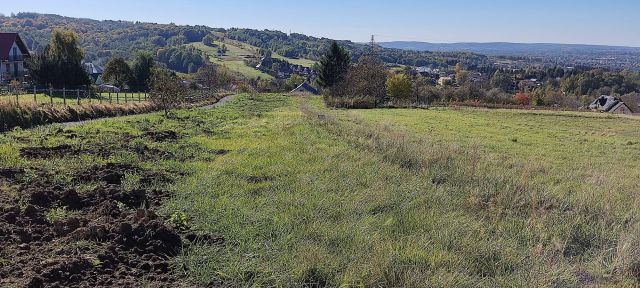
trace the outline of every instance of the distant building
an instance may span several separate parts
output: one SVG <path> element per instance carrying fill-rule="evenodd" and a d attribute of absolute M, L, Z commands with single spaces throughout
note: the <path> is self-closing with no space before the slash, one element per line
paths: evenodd
<path fill-rule="evenodd" d="M 316 88 L 312 87 L 309 83 L 305 82 L 304 82 L 296 88 L 289 93 L 294 94 L 308 94 L 317 95 L 320 93 L 319 92 Z"/>
<path fill-rule="evenodd" d="M 532 78 L 533 79 L 528 79 L 522 80 L 518 82 L 518 87 L 523 90 L 527 90 L 529 91 L 536 88 L 541 86 L 542 84 L 538 79 Z"/>
<path fill-rule="evenodd" d="M 94 83 L 97 83 L 98 78 L 104 73 L 104 71 L 103 67 L 94 64 L 90 62 L 88 62 L 83 64 L 83 66 L 86 72 L 94 81 Z"/>
<path fill-rule="evenodd" d="M 18 33 L 0 33 L 0 82 L 5 83 L 13 80 L 24 81 L 25 76 L 27 75 L 24 63 L 25 60 L 31 57 L 27 47 L 20 37 Z"/>
<path fill-rule="evenodd" d="M 453 82 L 453 77 L 440 77 L 438 80 L 438 84 L 441 86 L 446 86 L 453 85 L 454 81 Z"/>
<path fill-rule="evenodd" d="M 597 111 L 608 113 L 630 115 L 634 113 L 621 99 L 611 96 L 603 95 L 594 101 L 588 108 L 592 110 Z"/>

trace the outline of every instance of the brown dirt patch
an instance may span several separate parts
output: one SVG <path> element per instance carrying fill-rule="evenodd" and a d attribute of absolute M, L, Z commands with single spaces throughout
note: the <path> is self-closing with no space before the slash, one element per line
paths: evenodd
<path fill-rule="evenodd" d="M 171 258 L 177 255 L 183 246 L 195 242 L 219 245 L 224 238 L 207 235 L 201 237 L 190 231 L 180 232 L 166 224 L 166 220 L 158 216 L 153 210 L 168 196 L 165 191 L 142 189 L 127 192 L 122 186 L 122 180 L 129 172 L 140 176 L 141 182 L 171 182 L 170 177 L 127 164 L 108 164 L 103 166 L 95 166 L 76 174 L 74 181 L 99 182 L 98 186 L 85 193 L 79 193 L 66 185 L 54 184 L 51 173 L 39 172 L 33 180 L 23 181 L 18 177 L 24 170 L 16 169 L 0 169 L 0 178 L 8 180 L 12 188 L 20 192 L 13 196 L 3 196 L 0 200 L 0 287 L 138 287 L 143 283 L 151 287 L 194 287 L 171 267 Z M 51 211 L 58 211 L 62 206 L 67 213 L 53 218 Z"/>
<path fill-rule="evenodd" d="M 174 131 L 169 130 L 167 131 L 151 131 L 144 133 L 144 136 L 148 138 L 152 139 L 157 142 L 162 142 L 172 140 L 177 140 L 179 137 L 178 133 Z"/>

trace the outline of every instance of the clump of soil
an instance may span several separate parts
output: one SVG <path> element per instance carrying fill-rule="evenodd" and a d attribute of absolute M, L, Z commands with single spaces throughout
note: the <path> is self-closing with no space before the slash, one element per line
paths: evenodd
<path fill-rule="evenodd" d="M 25 170 L 24 169 L 16 168 L 0 168 L 0 181 L 14 182 L 12 181 L 14 181 L 25 174 Z"/>
<path fill-rule="evenodd" d="M 179 137 L 178 133 L 174 131 L 169 130 L 167 131 L 150 131 L 145 133 L 144 136 L 154 140 L 154 141 L 159 142 L 163 142 L 171 140 L 177 140 Z"/>
<path fill-rule="evenodd" d="M 56 157 L 61 157 L 69 154 L 83 152 L 79 150 L 74 148 L 70 145 L 66 144 L 52 147 L 26 147 L 21 149 L 20 152 L 21 157 L 25 158 L 36 159 L 44 159 Z"/>
<path fill-rule="evenodd" d="M 122 146 L 122 143 L 114 144 L 105 143 L 105 144 L 88 147 L 75 147 L 71 145 L 65 144 L 59 146 L 47 147 L 25 147 L 20 150 L 21 157 L 29 159 L 41 159 L 62 158 L 66 156 L 85 154 L 97 156 L 104 158 L 108 158 L 118 151 L 127 151 L 139 155 L 142 160 L 169 159 L 174 159 L 175 155 L 168 151 L 164 151 L 144 145 L 130 146 Z"/>
<path fill-rule="evenodd" d="M 51 174 L 39 171 L 33 180 L 24 181 L 16 177 L 25 171 L 18 169 L 0 169 L 0 178 L 10 180 L 7 185 L 20 192 L 13 196 L 3 195 L 0 199 L 0 286 L 35 287 L 138 287 L 145 282 L 151 286 L 174 287 L 185 283 L 186 279 L 170 270 L 170 258 L 178 254 L 183 245 L 198 242 L 214 245 L 221 244 L 224 238 L 212 236 L 198 236 L 191 232 L 179 232 L 169 225 L 153 211 L 167 195 L 165 191 L 142 189 L 127 192 L 122 186 L 122 181 L 126 174 L 132 173 L 140 176 L 141 182 L 169 182 L 171 177 L 125 164 L 109 164 L 90 168 L 75 175 L 74 181 L 100 182 L 98 186 L 85 193 L 79 193 L 72 188 L 54 183 Z M 53 215 L 54 210 L 63 212 Z"/>

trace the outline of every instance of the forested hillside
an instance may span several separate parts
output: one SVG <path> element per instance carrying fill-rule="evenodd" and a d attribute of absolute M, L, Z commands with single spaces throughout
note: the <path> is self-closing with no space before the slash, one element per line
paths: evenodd
<path fill-rule="evenodd" d="M 100 64 L 104 63 L 113 56 L 120 56 L 131 60 L 137 52 L 144 51 L 157 52 L 160 48 L 194 42 L 201 41 L 205 35 L 209 34 L 212 29 L 204 26 L 180 26 L 172 24 L 161 24 L 119 21 L 100 21 L 88 19 L 72 18 L 55 15 L 31 13 L 20 13 L 12 17 L 0 17 L 0 31 L 7 32 L 18 32 L 32 51 L 39 51 L 49 42 L 52 31 L 57 28 L 62 28 L 72 30 L 80 36 L 81 44 L 85 51 L 87 61 L 94 61 Z M 181 64 L 180 66 L 189 66 Z"/>
<path fill-rule="evenodd" d="M 267 30 L 261 31 L 249 29 L 238 29 L 234 28 L 225 31 L 226 37 L 262 48 L 271 50 L 281 55 L 292 58 L 305 58 L 314 60 L 318 60 L 327 47 L 333 40 L 325 38 L 317 38 L 295 33 L 289 35 L 279 31 L 271 31 Z M 382 60 L 387 63 L 415 66 L 429 66 L 435 68 L 440 68 L 453 66 L 460 62 L 470 67 L 479 67 L 488 66 L 490 62 L 486 56 L 478 54 L 465 52 L 444 52 L 412 51 L 397 49 L 379 47 L 379 53 Z M 347 48 L 355 60 L 359 59 L 362 55 L 368 52 L 370 45 L 345 41 L 339 41 L 339 44 Z"/>
<path fill-rule="evenodd" d="M 201 26 L 189 26 L 121 21 L 102 21 L 87 19 L 65 17 L 56 15 L 32 13 L 20 13 L 10 16 L 0 16 L 0 32 L 19 32 L 31 50 L 37 51 L 41 49 L 49 42 L 51 33 L 56 28 L 70 29 L 78 34 L 86 54 L 86 60 L 102 64 L 112 57 L 119 56 L 130 60 L 137 52 L 148 51 L 157 55 L 159 50 L 166 47 L 160 61 L 183 72 L 189 72 L 190 63 L 200 63 L 202 59 L 190 51 L 174 48 L 188 43 L 199 42 L 208 34 L 214 32 L 217 36 L 236 40 L 269 50 L 289 58 L 302 58 L 318 60 L 326 47 L 332 40 L 325 38 L 317 38 L 295 33 L 290 35 L 278 31 L 243 29 L 224 29 Z M 453 66 L 460 61 L 468 67 L 477 68 L 487 67 L 490 62 L 486 56 L 472 53 L 411 51 L 396 49 L 379 48 L 380 57 L 387 63 L 416 66 L 430 66 L 434 68 Z M 368 45 L 346 41 L 340 41 L 351 53 L 355 61 L 368 50 Z M 177 56 L 170 61 L 172 55 L 165 54 L 170 53 Z"/>

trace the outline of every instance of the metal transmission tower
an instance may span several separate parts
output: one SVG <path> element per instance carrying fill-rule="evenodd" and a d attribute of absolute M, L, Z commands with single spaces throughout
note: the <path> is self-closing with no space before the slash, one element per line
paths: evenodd
<path fill-rule="evenodd" d="M 370 41 L 371 49 L 371 53 L 373 54 L 377 54 L 378 50 L 377 52 L 377 46 L 375 40 L 375 36 L 377 35 L 371 35 L 371 43 Z"/>

